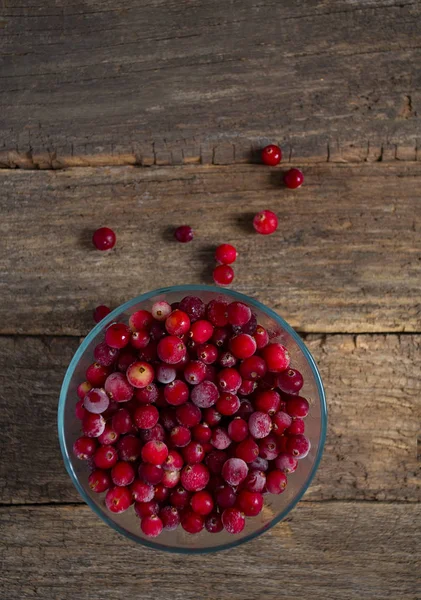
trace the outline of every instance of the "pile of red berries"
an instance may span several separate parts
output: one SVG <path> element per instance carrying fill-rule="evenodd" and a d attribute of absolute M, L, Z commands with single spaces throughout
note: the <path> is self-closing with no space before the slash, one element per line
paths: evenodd
<path fill-rule="evenodd" d="M 298 395 L 304 383 L 302 375 L 291 367 L 289 353 L 284 346 L 270 339 L 267 330 L 259 324 L 250 307 L 241 302 L 215 298 L 206 305 L 199 297 L 188 296 L 171 305 L 164 301 L 155 302 L 150 311 L 140 310 L 130 315 L 129 324 L 113 323 L 106 328 L 104 340 L 94 349 L 94 362 L 86 370 L 86 379 L 77 389 L 76 417 L 80 419 L 83 436 L 76 440 L 73 447 L 76 457 L 87 460 L 91 470 L 89 485 L 97 493 L 105 493 L 105 506 L 113 513 L 123 512 L 133 504 L 144 535 L 155 537 L 164 529 L 173 530 L 179 525 L 192 535 L 204 529 L 213 534 L 225 530 L 232 534 L 240 533 L 245 525 L 245 517 L 253 517 L 261 513 L 265 494 L 281 494 L 287 486 L 287 475 L 296 471 L 297 461 L 308 454 L 311 444 L 304 434 L 304 419 L 309 411 L 309 401 Z"/>

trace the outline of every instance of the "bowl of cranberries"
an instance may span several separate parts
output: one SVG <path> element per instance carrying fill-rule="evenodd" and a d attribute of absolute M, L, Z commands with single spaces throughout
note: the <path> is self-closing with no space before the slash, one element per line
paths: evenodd
<path fill-rule="evenodd" d="M 133 540 L 156 549 L 193 553 L 225 549 L 252 539 L 281 521 L 305 493 L 320 462 L 326 433 L 327 415 L 325 397 L 320 376 L 312 356 L 296 332 L 277 314 L 254 299 L 233 291 L 214 287 L 197 285 L 166 288 L 141 295 L 107 314 L 85 338 L 71 361 L 62 386 L 58 414 L 59 439 L 66 467 L 74 484 L 87 504 L 110 526 Z"/>

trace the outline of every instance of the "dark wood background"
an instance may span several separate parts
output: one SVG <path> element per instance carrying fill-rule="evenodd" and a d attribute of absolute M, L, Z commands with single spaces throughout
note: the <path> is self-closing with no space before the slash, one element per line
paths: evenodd
<path fill-rule="evenodd" d="M 186 600 L 333 599 L 420 599 L 421 519 L 420 501 L 421 345 L 421 118 L 421 2 L 385 0 L 211 0 L 102 0 L 0 0 L 0 441 L 0 599 L 97 600 Z M 326 452 L 316 479 L 299 506 L 283 522 L 262 537 L 235 550 L 204 557 L 169 556 L 140 548 L 107 528 L 82 502 L 65 471 L 57 442 L 56 407 L 63 374 L 80 340 L 92 327 L 92 308 L 101 302 L 114 306 L 142 292 L 168 284 L 209 282 L 215 243 L 234 242 L 240 251 L 234 287 L 269 304 L 299 330 L 318 362 L 326 386 L 330 415 Z M 249 216 L 266 207 L 280 216 L 280 230 L 268 239 L 252 234 Z M 113 225 L 119 238 L 116 249 L 104 255 L 91 249 L 91 232 L 100 225 Z M 270 169 L 257 164 L 257 150 L 268 141 L 281 143 L 285 156 L 280 168 Z M 290 192 L 281 186 L 282 173 L 289 164 L 301 167 L 307 180 L 301 190 Z M 184 247 L 171 241 L 173 226 L 187 222 L 197 231 L 196 241 Z"/>

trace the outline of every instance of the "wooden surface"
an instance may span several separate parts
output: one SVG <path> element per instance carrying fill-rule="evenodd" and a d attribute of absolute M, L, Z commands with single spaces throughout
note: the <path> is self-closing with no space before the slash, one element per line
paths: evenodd
<path fill-rule="evenodd" d="M 421 2 L 405 0 L 212 0 L 102 0 L 2 0 L 0 8 L 0 600 L 156 600 L 279 600 L 420 600 L 421 312 L 421 140 L 420 115 L 421 89 Z M 329 423 L 325 454 L 312 486 L 286 520 L 258 539 L 235 550 L 204 557 L 169 556 L 142 549 L 110 530 L 83 504 L 64 469 L 57 438 L 56 413 L 61 382 L 72 355 L 92 325 L 92 309 L 101 302 L 114 306 L 149 289 L 180 283 L 209 283 L 214 246 L 221 242 L 234 242 L 239 250 L 235 288 L 270 305 L 300 331 L 319 365 L 328 397 Z M 280 216 L 279 231 L 266 239 L 251 232 L 251 214 L 268 207 Z M 280 168 L 268 169 L 256 163 L 256 150 L 268 141 L 281 141 L 285 156 Z M 91 248 L 92 231 L 103 224 L 115 227 L 119 241 L 114 251 L 102 255 Z M 286 165 L 303 166 L 306 180 L 303 188 L 293 193 L 279 185 Z M 172 240 L 174 226 L 189 222 L 196 231 L 196 241 L 183 247 Z"/>

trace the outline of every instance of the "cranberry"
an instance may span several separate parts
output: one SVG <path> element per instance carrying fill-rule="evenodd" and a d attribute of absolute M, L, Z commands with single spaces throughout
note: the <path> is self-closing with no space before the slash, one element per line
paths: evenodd
<path fill-rule="evenodd" d="M 221 473 L 223 465 L 226 461 L 228 457 L 226 452 L 219 450 L 213 450 L 206 455 L 205 462 L 209 469 L 212 473 L 217 475 Z"/>
<path fill-rule="evenodd" d="M 231 439 L 236 442 L 240 442 L 244 440 L 248 435 L 249 431 L 247 422 L 243 418 L 237 417 L 231 421 L 228 426 L 228 434 Z"/>
<path fill-rule="evenodd" d="M 235 357 L 241 359 L 245 359 L 251 357 L 255 352 L 257 348 L 256 342 L 253 337 L 248 334 L 242 334 L 242 333 L 233 337 L 232 337 L 229 343 L 230 350 Z"/>
<path fill-rule="evenodd" d="M 248 467 L 245 461 L 239 458 L 229 458 L 224 464 L 221 473 L 224 480 L 229 484 L 233 486 L 236 486 L 243 482 L 247 476 L 248 472 Z"/>
<path fill-rule="evenodd" d="M 191 227 L 187 225 L 182 225 L 184 226 L 180 226 L 175 230 L 174 234 L 175 238 L 178 242 L 185 243 L 192 241 L 194 236 L 193 231 Z"/>
<path fill-rule="evenodd" d="M 161 410 L 160 419 L 163 426 L 167 431 L 171 430 L 179 424 L 176 418 L 176 413 L 174 407 L 167 406 Z"/>
<path fill-rule="evenodd" d="M 243 326 L 250 321 L 252 315 L 251 310 L 247 305 L 243 303 L 238 301 L 234 301 L 228 305 L 227 310 L 228 320 L 229 324 L 237 326 Z"/>
<path fill-rule="evenodd" d="M 216 327 L 214 330 L 211 340 L 218 348 L 222 348 L 228 341 L 231 333 L 230 332 L 228 328 L 229 327 Z"/>
<path fill-rule="evenodd" d="M 132 333 L 131 338 L 131 345 L 136 349 L 142 349 L 146 348 L 150 341 L 150 335 L 148 331 L 144 330 L 139 330 L 141 331 L 136 331 Z"/>
<path fill-rule="evenodd" d="M 106 495 L 105 500 L 106 507 L 113 513 L 119 513 L 123 512 L 129 508 L 131 504 L 132 500 L 130 490 L 126 487 L 121 487 L 117 486 L 110 489 L 109 490 Z"/>
<path fill-rule="evenodd" d="M 155 492 L 153 486 L 137 479 L 130 485 L 130 490 L 132 494 L 132 497 L 135 502 L 139 502 L 143 503 L 145 502 L 149 502 L 154 499 Z"/>
<path fill-rule="evenodd" d="M 161 482 L 163 477 L 164 471 L 160 465 L 153 465 L 149 463 L 142 463 L 139 465 L 138 472 L 139 478 L 143 481 L 152 485 L 156 485 Z"/>
<path fill-rule="evenodd" d="M 131 337 L 131 333 L 129 328 L 123 323 L 113 323 L 107 330 L 105 336 L 105 341 L 107 345 L 113 348 L 119 349 L 123 348 L 129 344 Z"/>
<path fill-rule="evenodd" d="M 211 365 L 217 360 L 218 356 L 218 350 L 216 346 L 212 344 L 209 343 L 201 345 L 197 348 L 197 354 L 199 359 L 206 365 Z"/>
<path fill-rule="evenodd" d="M 179 305 L 179 309 L 187 313 L 190 319 L 191 323 L 203 318 L 206 312 L 206 307 L 204 303 L 200 298 L 192 296 L 187 296 L 181 300 Z"/>
<path fill-rule="evenodd" d="M 155 465 L 162 465 L 166 459 L 168 455 L 168 448 L 164 442 L 155 440 L 151 440 L 144 445 L 141 451 L 142 461 Z"/>
<path fill-rule="evenodd" d="M 172 309 L 171 305 L 165 301 L 158 301 L 153 304 L 151 311 L 152 315 L 157 321 L 164 322 L 171 313 Z"/>
<path fill-rule="evenodd" d="M 217 387 L 213 382 L 205 380 L 193 388 L 191 392 L 191 399 L 194 404 L 200 408 L 208 408 L 214 405 L 219 395 Z"/>
<path fill-rule="evenodd" d="M 304 382 L 302 374 L 297 370 L 293 369 L 289 369 L 277 375 L 276 383 L 277 387 L 283 392 L 289 394 L 297 394 L 302 387 Z"/>
<path fill-rule="evenodd" d="M 153 367 L 149 363 L 141 361 L 132 363 L 127 370 L 126 376 L 129 382 L 132 386 L 138 388 L 142 388 L 146 387 L 152 383 L 155 375 Z"/>
<path fill-rule="evenodd" d="M 300 418 L 304 418 L 308 415 L 309 409 L 309 403 L 305 398 L 298 396 L 291 398 L 287 401 L 286 406 L 286 411 L 290 416 L 294 418 L 298 417 Z"/>
<path fill-rule="evenodd" d="M 190 320 L 188 315 L 184 312 L 178 309 L 176 309 L 168 316 L 165 322 L 165 327 L 169 335 L 176 336 L 181 336 L 188 332 L 190 328 Z"/>
<path fill-rule="evenodd" d="M 114 372 L 108 376 L 105 382 L 104 388 L 107 393 L 114 401 L 119 402 L 125 402 L 129 401 L 132 397 L 134 392 L 133 388 L 127 380 L 126 376 L 122 373 L 118 372 Z"/>
<path fill-rule="evenodd" d="M 119 350 L 115 348 L 111 348 L 103 341 L 95 347 L 94 352 L 94 357 L 96 362 L 105 367 L 111 366 L 115 361 L 119 353 Z"/>
<path fill-rule="evenodd" d="M 89 475 L 88 482 L 90 489 L 96 493 L 101 493 L 107 490 L 111 485 L 111 478 L 108 472 L 104 470 L 100 469 L 96 469 Z"/>
<path fill-rule="evenodd" d="M 221 420 L 222 419 L 222 415 L 217 411 L 215 407 L 211 407 L 206 409 L 205 409 L 203 413 L 203 419 L 205 423 L 211 427 L 213 427 L 218 424 Z"/>
<path fill-rule="evenodd" d="M 159 516 L 163 524 L 164 529 L 170 531 L 175 530 L 178 526 L 180 522 L 180 517 L 179 512 L 177 508 L 172 506 L 166 506 L 159 511 Z"/>
<path fill-rule="evenodd" d="M 183 486 L 187 491 L 194 492 L 200 491 L 204 489 L 208 483 L 210 477 L 208 469 L 203 463 L 185 466 L 181 472 L 181 482 Z"/>
<path fill-rule="evenodd" d="M 255 470 L 249 472 L 249 473 L 244 481 L 244 488 L 251 492 L 261 492 L 264 490 L 266 482 L 266 476 L 264 472 L 259 470 Z"/>
<path fill-rule="evenodd" d="M 249 400 L 242 400 L 240 406 L 240 407 L 237 413 L 237 416 L 239 416 L 245 420 L 248 421 L 250 415 L 254 412 L 254 408 Z"/>
<path fill-rule="evenodd" d="M 214 326 L 219 328 L 224 327 L 228 324 L 228 316 L 227 311 L 228 303 L 224 300 L 213 299 L 208 303 L 207 308 L 207 316 L 209 320 Z"/>
<path fill-rule="evenodd" d="M 242 381 L 241 377 L 239 373 L 236 369 L 232 368 L 227 368 L 220 371 L 217 376 L 218 384 L 221 389 L 226 392 L 235 394 L 238 390 L 241 385 Z"/>
<path fill-rule="evenodd" d="M 288 429 L 284 432 L 288 435 L 303 434 L 305 431 L 305 422 L 300 418 L 294 418 Z"/>
<path fill-rule="evenodd" d="M 167 458 L 162 465 L 164 470 L 170 470 L 168 471 L 177 470 L 181 470 L 184 464 L 184 461 L 180 453 L 173 449 L 169 451 Z"/>
<path fill-rule="evenodd" d="M 163 527 L 163 523 L 161 519 L 157 515 L 153 515 L 141 519 L 141 529 L 144 534 L 149 537 L 157 537 L 162 531 Z"/>
<path fill-rule="evenodd" d="M 270 144 L 263 148 L 261 152 L 261 158 L 263 163 L 269 166 L 274 166 L 278 165 L 281 161 L 282 157 L 282 152 L 280 147 L 274 144 Z"/>
<path fill-rule="evenodd" d="M 185 427 L 190 428 L 195 426 L 199 424 L 201 420 L 202 414 L 200 409 L 195 405 L 189 402 L 180 406 L 176 410 L 176 418 L 179 424 Z"/>
<path fill-rule="evenodd" d="M 212 431 L 207 423 L 199 423 L 193 427 L 192 432 L 192 436 L 194 440 L 202 444 L 209 442 L 211 438 Z"/>
<path fill-rule="evenodd" d="M 202 362 L 198 360 L 193 360 L 186 366 L 184 372 L 184 376 L 187 382 L 191 385 L 197 385 L 203 381 L 206 376 L 206 365 Z"/>
<path fill-rule="evenodd" d="M 135 471 L 132 465 L 128 462 L 120 461 L 115 464 L 112 468 L 111 473 L 112 480 L 114 485 L 121 486 L 127 486 L 134 482 L 135 475 Z"/>
<path fill-rule="evenodd" d="M 186 346 L 178 337 L 170 335 L 161 339 L 158 343 L 157 350 L 158 355 L 161 361 L 170 364 L 176 364 L 181 361 L 184 357 L 186 353 Z"/>
<path fill-rule="evenodd" d="M 93 458 L 95 466 L 101 469 L 109 469 L 113 467 L 116 463 L 118 458 L 117 450 L 112 446 L 100 446 L 96 451 Z"/>
<path fill-rule="evenodd" d="M 254 335 L 255 332 L 257 327 L 257 320 L 256 315 L 252 312 L 251 317 L 247 323 L 241 326 L 233 325 L 232 324 L 232 329 L 234 334 L 242 333 L 246 333 L 250 335 Z"/>
<path fill-rule="evenodd" d="M 266 472 L 269 468 L 269 464 L 267 460 L 259 456 L 257 456 L 254 461 L 250 464 L 250 468 L 254 470 L 262 471 Z"/>
<path fill-rule="evenodd" d="M 263 507 L 263 495 L 258 492 L 253 492 L 246 490 L 241 490 L 238 496 L 237 503 L 238 507 L 245 515 L 250 517 L 258 515 L 261 511 Z"/>
<path fill-rule="evenodd" d="M 203 516 L 205 516 L 212 512 L 214 505 L 212 495 L 207 491 L 203 490 L 198 492 L 194 493 L 190 501 L 191 506 L 194 512 Z"/>
<path fill-rule="evenodd" d="M 134 416 L 134 420 L 137 426 L 141 429 L 150 429 L 156 425 L 159 419 L 159 413 L 157 408 L 153 405 L 140 405 L 135 411 Z"/>
<path fill-rule="evenodd" d="M 119 434 L 115 431 L 110 423 L 106 423 L 106 424 L 105 428 L 103 432 L 98 438 L 99 443 L 102 445 L 111 445 L 115 443 L 118 439 L 119 438 Z"/>
<path fill-rule="evenodd" d="M 96 324 L 97 323 L 98 323 L 104 319 L 111 311 L 111 309 L 105 305 L 100 305 L 95 308 L 95 309 L 93 313 L 93 318 Z"/>
<path fill-rule="evenodd" d="M 133 426 L 131 416 L 128 410 L 124 409 L 118 409 L 112 418 L 112 426 L 115 431 L 119 434 L 124 434 L 128 433 L 132 430 Z"/>
<path fill-rule="evenodd" d="M 135 331 L 144 330 L 149 331 L 154 321 L 152 314 L 149 311 L 141 309 L 142 310 L 137 311 L 130 316 L 129 321 L 130 330 Z"/>
<path fill-rule="evenodd" d="M 285 491 L 287 483 L 287 479 L 286 474 L 279 470 L 272 470 L 267 474 L 266 481 L 266 488 L 269 493 L 274 494 L 280 494 Z"/>
<path fill-rule="evenodd" d="M 216 248 L 215 255 L 215 260 L 219 263 L 225 265 L 229 265 L 236 261 L 237 257 L 237 251 L 235 247 L 229 244 L 221 244 Z"/>
<path fill-rule="evenodd" d="M 230 508 L 235 504 L 237 497 L 235 492 L 230 485 L 223 485 L 216 491 L 215 498 L 217 503 L 220 509 Z"/>
<path fill-rule="evenodd" d="M 182 426 L 178 426 L 171 430 L 170 435 L 170 439 L 172 444 L 177 447 L 182 448 L 186 446 L 191 440 L 191 435 L 190 430 Z"/>
<path fill-rule="evenodd" d="M 110 400 L 106 393 L 103 389 L 97 388 L 92 388 L 87 394 L 83 402 L 85 408 L 89 413 L 100 414 L 105 412 L 109 406 Z"/>
<path fill-rule="evenodd" d="M 223 526 L 221 517 L 218 513 L 214 512 L 215 513 L 211 513 L 206 519 L 205 522 L 205 526 L 206 530 L 210 533 L 218 533 L 222 531 L 223 530 Z"/>
<path fill-rule="evenodd" d="M 231 444 L 231 440 L 225 428 L 220 427 L 216 427 L 212 432 L 212 434 L 210 442 L 215 448 L 219 450 L 223 450 L 227 448 Z"/>
<path fill-rule="evenodd" d="M 191 494 L 186 490 L 180 486 L 175 489 L 171 491 L 169 498 L 171 504 L 180 510 L 184 509 L 189 505 Z"/>
<path fill-rule="evenodd" d="M 240 407 L 240 402 L 239 398 L 235 395 L 230 393 L 222 393 L 216 403 L 216 408 L 221 414 L 225 416 L 229 416 L 233 415 L 237 412 Z"/>
<path fill-rule="evenodd" d="M 248 423 L 249 430 L 251 435 L 256 439 L 261 439 L 266 437 L 270 433 L 272 426 L 272 422 L 270 417 L 268 414 L 258 411 L 257 411 L 250 415 Z"/>
<path fill-rule="evenodd" d="M 156 500 L 154 500 L 143 502 L 135 502 L 134 509 L 137 516 L 142 519 L 150 516 L 155 515 L 159 512 L 159 504 Z"/>
<path fill-rule="evenodd" d="M 227 265 L 218 265 L 213 271 L 213 279 L 216 284 L 220 286 L 226 286 L 231 284 L 234 278 L 234 272 L 231 266 Z"/>
<path fill-rule="evenodd" d="M 191 510 L 188 510 L 182 514 L 181 519 L 181 525 L 184 530 L 191 534 L 197 534 L 203 529 L 204 525 L 204 520 L 202 516 L 198 514 Z"/>
<path fill-rule="evenodd" d="M 262 351 L 262 356 L 266 362 L 269 373 L 270 372 L 276 373 L 284 371 L 289 368 L 290 360 L 290 356 L 288 350 L 284 346 L 279 343 L 272 343 L 264 347 Z"/>
<path fill-rule="evenodd" d="M 303 173 L 298 169 L 294 168 L 287 171 L 284 175 L 283 179 L 287 188 L 291 189 L 295 189 L 299 188 L 302 184 L 304 180 Z"/>
<path fill-rule="evenodd" d="M 119 439 L 117 446 L 118 451 L 120 460 L 131 462 L 136 461 L 140 457 L 141 453 L 142 446 L 140 440 L 134 435 L 127 435 Z M 112 429 L 112 433 L 116 434 Z"/>
<path fill-rule="evenodd" d="M 92 387 L 92 385 L 87 381 L 86 381 L 82 383 L 77 387 L 77 394 L 80 399 L 83 400 L 86 395 Z"/>
<path fill-rule="evenodd" d="M 280 449 L 276 438 L 272 433 L 263 439 L 259 443 L 259 456 L 267 460 L 273 460 L 277 457 L 280 452 Z"/>
<path fill-rule="evenodd" d="M 103 432 L 105 428 L 106 423 L 104 418 L 99 414 L 87 413 L 82 422 L 82 430 L 85 436 L 93 438 L 99 437 Z"/>
<path fill-rule="evenodd" d="M 135 390 L 135 397 L 138 402 L 144 404 L 149 404 L 154 403 L 157 401 L 159 394 L 158 387 L 154 382 L 143 388 L 139 388 Z"/>
<path fill-rule="evenodd" d="M 275 463 L 276 469 L 286 474 L 293 473 L 297 469 L 298 461 L 291 455 L 287 453 L 282 453 L 276 458 Z"/>
<path fill-rule="evenodd" d="M 189 397 L 189 389 L 186 383 L 180 380 L 176 379 L 170 383 L 165 386 L 164 391 L 164 395 L 167 403 L 173 406 L 178 406 L 182 404 L 186 403 Z"/>
<path fill-rule="evenodd" d="M 175 470 L 164 470 L 162 481 L 162 485 L 169 489 L 173 488 L 179 484 L 180 478 L 180 472 L 181 471 L 173 469 Z"/>
<path fill-rule="evenodd" d="M 166 384 L 170 383 L 176 378 L 177 372 L 175 367 L 161 363 L 156 367 L 155 371 L 155 375 L 156 379 L 159 383 Z"/>
<path fill-rule="evenodd" d="M 115 246 L 116 240 L 116 236 L 113 230 L 106 227 L 102 227 L 95 231 L 92 237 L 92 241 L 94 245 L 98 250 L 103 251 L 111 249 Z"/>
<path fill-rule="evenodd" d="M 243 379 L 240 387 L 238 391 L 239 394 L 247 396 L 248 395 L 252 394 L 255 390 L 257 386 L 257 382 L 252 380 Z"/>
<path fill-rule="evenodd" d="M 295 458 L 300 459 L 305 458 L 308 454 L 311 447 L 310 441 L 307 437 L 302 434 L 298 434 L 289 436 L 287 440 L 286 447 L 287 452 L 291 454 Z"/>
<path fill-rule="evenodd" d="M 264 348 L 269 342 L 269 336 L 267 330 L 260 325 L 257 325 L 257 327 L 253 335 L 254 335 L 255 340 L 257 345 L 257 348 L 260 349 Z"/>
<path fill-rule="evenodd" d="M 205 453 L 203 448 L 201 444 L 195 441 L 191 441 L 187 446 L 183 448 L 182 453 L 186 464 L 190 465 L 199 463 L 203 460 Z"/>
<path fill-rule="evenodd" d="M 222 522 L 227 532 L 233 534 L 237 534 L 241 532 L 244 528 L 245 524 L 245 519 L 239 509 L 233 507 L 231 508 L 227 508 L 223 511 L 222 516 Z"/>
<path fill-rule="evenodd" d="M 255 406 L 256 410 L 272 415 L 276 413 L 279 409 L 281 405 L 281 400 L 280 396 L 276 391 L 272 390 L 268 390 L 259 392 L 256 396 L 255 402 Z"/>
<path fill-rule="evenodd" d="M 83 460 L 87 460 L 94 455 L 97 448 L 97 445 L 95 441 L 89 437 L 79 437 L 73 445 L 73 452 L 78 459 Z"/>
<path fill-rule="evenodd" d="M 278 219 L 275 213 L 271 211 L 267 210 L 263 210 L 255 215 L 253 222 L 253 226 L 257 233 L 264 235 L 268 235 L 273 234 L 277 230 L 278 226 Z"/>
<path fill-rule="evenodd" d="M 265 376 L 267 369 L 265 361 L 261 357 L 257 356 L 252 356 L 245 359 L 241 364 L 239 368 L 240 373 L 243 379 L 252 380 L 257 380 Z"/>
<path fill-rule="evenodd" d="M 133 348 L 124 348 L 120 353 L 117 360 L 117 368 L 119 372 L 125 373 L 130 365 L 137 360 L 138 356 Z M 152 344 L 149 344 L 147 349 L 148 353 L 152 347 Z"/>
<path fill-rule="evenodd" d="M 94 387 L 102 387 L 109 373 L 109 368 L 99 364 L 100 363 L 93 363 L 87 368 L 86 373 L 86 377 L 89 383 Z"/>
<path fill-rule="evenodd" d="M 170 493 L 170 489 L 168 489 L 162 482 L 156 486 L 155 489 L 155 494 L 154 499 L 161 505 L 165 503 L 168 498 Z M 170 472 L 164 472 L 162 481 L 164 480 L 165 474 Z M 178 478 L 179 478 L 179 474 L 180 473 L 176 472 Z"/>
<path fill-rule="evenodd" d="M 259 452 L 259 448 L 256 442 L 250 436 L 238 444 L 235 452 L 235 456 L 242 459 L 245 463 L 250 463 L 258 456 Z"/>
<path fill-rule="evenodd" d="M 282 411 L 278 411 L 272 418 L 272 427 L 274 435 L 282 435 L 285 431 L 290 426 L 292 422 L 292 418 L 286 413 Z"/>

